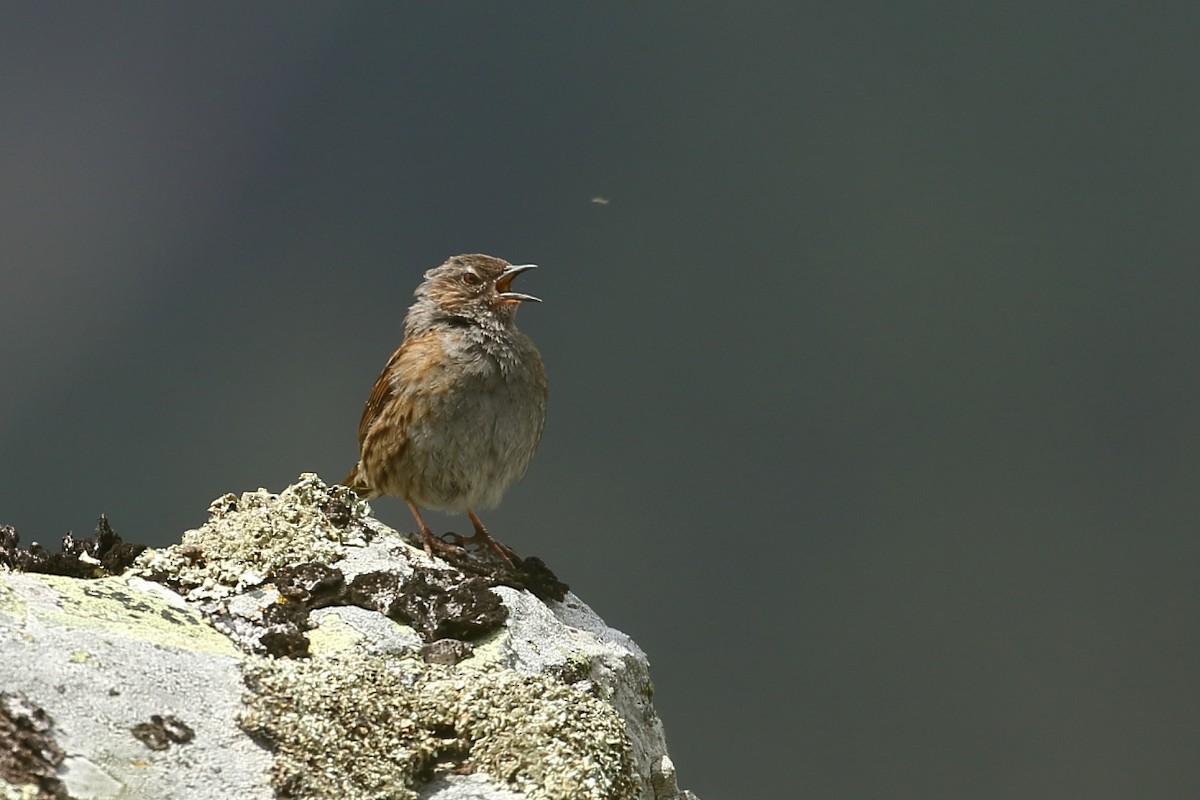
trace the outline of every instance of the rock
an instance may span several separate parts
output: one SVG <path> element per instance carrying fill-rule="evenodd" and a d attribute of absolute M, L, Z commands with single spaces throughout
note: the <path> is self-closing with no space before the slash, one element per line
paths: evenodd
<path fill-rule="evenodd" d="M 341 800 L 518 800 L 686 800 L 693 795 L 679 790 L 657 715 L 645 655 L 627 636 L 610 628 L 535 558 L 505 566 L 468 553 L 451 560 L 433 559 L 372 517 L 368 505 L 342 486 L 328 487 L 310 473 L 276 496 L 263 490 L 215 500 L 206 526 L 185 533 L 179 545 L 143 552 L 128 571 L 88 541 L 52 558 L 39 550 L 36 564 L 53 564 L 55 575 L 0 570 L 0 747 L 0 797 L 73 798 L 337 798 Z M 36 563 L 15 551 L 15 532 L 9 532 L 1 565 Z"/>

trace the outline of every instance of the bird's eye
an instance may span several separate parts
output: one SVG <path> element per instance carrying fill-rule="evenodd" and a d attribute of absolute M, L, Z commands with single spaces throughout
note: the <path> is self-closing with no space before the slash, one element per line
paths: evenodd
<path fill-rule="evenodd" d="M 481 281 L 480 277 L 473 272 L 467 271 L 462 274 L 461 279 L 464 284 L 468 286 L 477 286 Z"/>

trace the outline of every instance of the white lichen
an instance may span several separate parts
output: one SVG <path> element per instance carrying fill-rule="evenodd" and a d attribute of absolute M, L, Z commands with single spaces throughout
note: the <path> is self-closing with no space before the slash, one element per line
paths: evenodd
<path fill-rule="evenodd" d="M 316 474 L 306 473 L 293 485 L 276 495 L 263 489 L 240 495 L 228 494 L 214 500 L 209 508 L 209 520 L 201 528 L 185 532 L 179 545 L 143 552 L 133 569 L 179 588 L 189 600 L 214 600 L 234 594 L 257 585 L 282 567 L 310 562 L 333 563 L 345 555 L 347 545 L 364 545 L 363 520 L 371 514 L 368 504 L 343 485 L 326 486 Z"/>
<path fill-rule="evenodd" d="M 633 800 L 640 786 L 623 722 L 611 707 L 577 686 L 568 686 L 550 678 L 498 669 L 465 673 L 454 667 L 429 666 L 358 654 L 345 653 L 307 661 L 261 660 L 248 669 L 247 682 L 251 689 L 242 726 L 275 745 L 274 781 L 276 788 L 296 798 L 366 800 L 382 797 L 412 800 L 418 796 L 414 788 L 444 772 L 482 772 L 535 800 Z"/>

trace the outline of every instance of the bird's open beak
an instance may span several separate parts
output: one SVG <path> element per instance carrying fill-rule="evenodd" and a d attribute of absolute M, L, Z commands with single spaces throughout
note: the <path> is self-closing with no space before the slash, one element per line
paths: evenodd
<path fill-rule="evenodd" d="M 519 303 L 524 301 L 541 302 L 540 298 L 527 294 L 511 291 L 511 285 L 514 278 L 522 272 L 538 268 L 533 263 L 524 265 L 511 265 L 502 272 L 496 283 L 496 288 L 502 301 L 509 303 Z"/>

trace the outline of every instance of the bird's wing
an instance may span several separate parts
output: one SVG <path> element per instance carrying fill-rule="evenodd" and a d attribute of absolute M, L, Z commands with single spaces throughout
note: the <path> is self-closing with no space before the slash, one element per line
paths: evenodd
<path fill-rule="evenodd" d="M 358 429 L 358 442 L 361 447 L 373 422 L 378 416 L 382 408 L 394 394 L 392 376 L 396 363 L 403 357 L 404 350 L 402 344 L 393 354 L 381 372 L 374 385 L 371 393 L 365 405 Z"/>
<path fill-rule="evenodd" d="M 406 339 L 388 361 L 376 382 L 366 403 L 358 430 L 360 448 L 373 428 L 387 427 L 398 440 L 405 440 L 404 432 L 413 415 L 425 409 L 421 394 L 445 389 L 438 380 L 430 383 L 430 372 L 438 371 L 444 364 L 445 352 L 440 338 L 434 330 Z M 398 396 L 405 401 L 399 404 L 392 401 Z"/>

